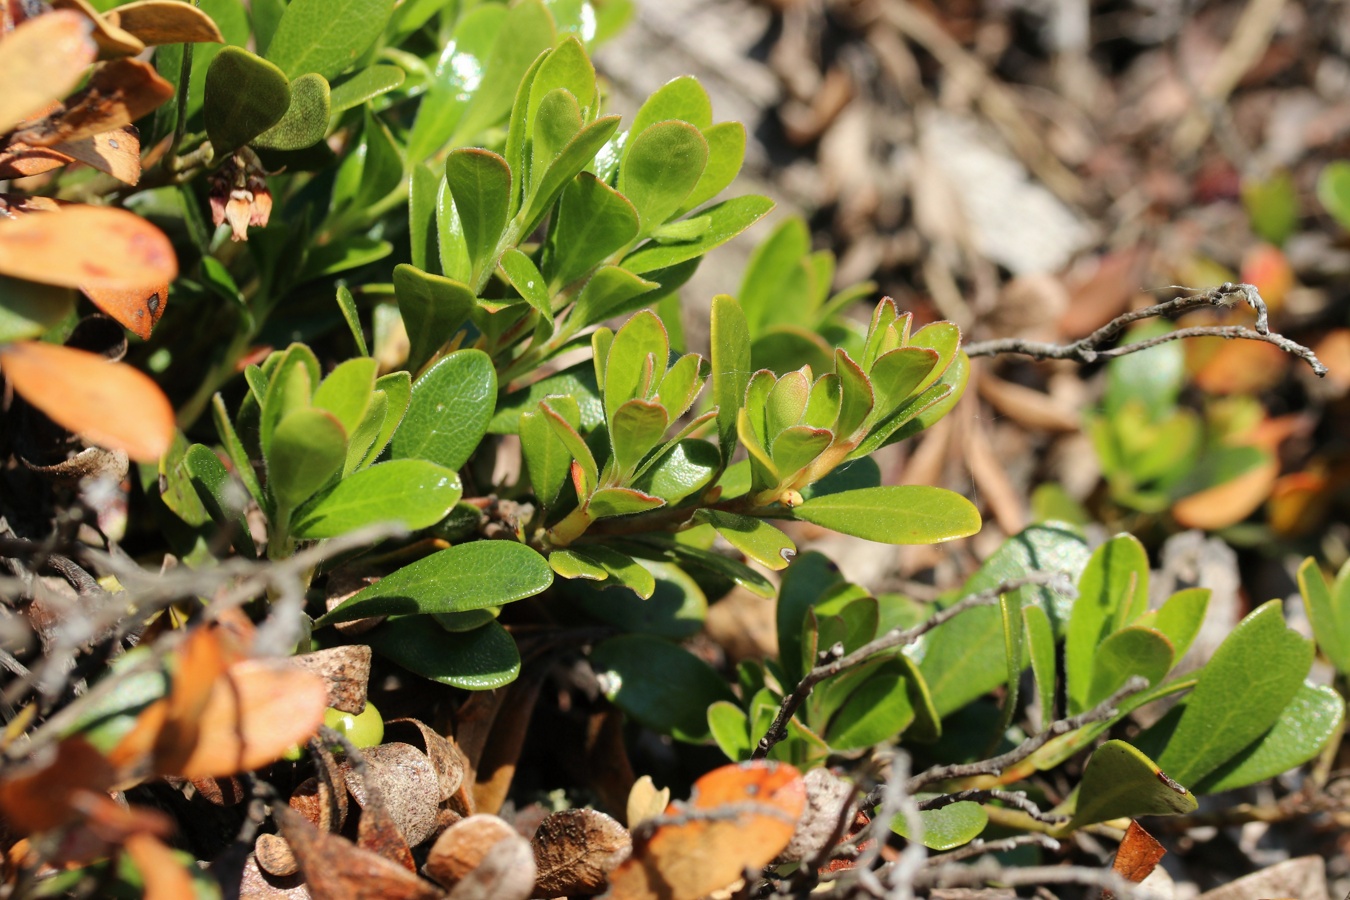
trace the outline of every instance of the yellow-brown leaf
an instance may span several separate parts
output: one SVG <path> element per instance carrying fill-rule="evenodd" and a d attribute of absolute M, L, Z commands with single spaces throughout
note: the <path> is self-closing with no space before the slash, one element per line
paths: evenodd
<path fill-rule="evenodd" d="M 62 97 L 78 83 L 86 68 L 95 59 L 96 47 L 90 36 L 90 23 L 75 12 L 57 12 L 31 19 L 19 26 L 0 43 L 0 83 L 5 87 L 0 93 L 0 133 L 7 132 L 17 124 L 42 111 L 47 104 Z"/>
<path fill-rule="evenodd" d="M 108 174 L 127 184 L 134 185 L 138 183 L 142 171 L 139 136 L 132 127 L 125 127 L 75 140 L 58 143 L 51 148 L 85 164 Z"/>
<path fill-rule="evenodd" d="M 70 205 L 56 214 L 24 215 L 10 221 L 0 220 L 0 273 L 18 278 L 69 287 L 114 290 L 141 288 L 154 290 L 177 277 L 177 262 L 171 243 L 161 231 L 138 216 L 120 209 Z"/>
<path fill-rule="evenodd" d="M 146 45 L 207 42 L 223 43 L 224 39 L 216 24 L 209 15 L 181 0 L 138 0 L 113 9 L 109 15 L 122 29 L 132 34 Z"/>
<path fill-rule="evenodd" d="M 102 14 L 86 0 L 51 0 L 52 6 L 58 9 L 71 11 L 84 17 L 90 22 L 94 29 L 92 36 L 98 47 L 99 57 L 103 59 L 125 56 L 134 56 L 145 49 L 144 43 L 118 26 L 115 20 Z"/>

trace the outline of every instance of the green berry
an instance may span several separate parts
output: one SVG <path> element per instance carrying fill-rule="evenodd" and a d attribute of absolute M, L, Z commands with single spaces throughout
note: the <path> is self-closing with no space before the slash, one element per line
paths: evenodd
<path fill-rule="evenodd" d="M 381 714 L 371 703 L 367 702 L 363 711 L 357 716 L 329 707 L 325 713 L 324 724 L 344 735 L 358 748 L 377 746 L 382 742 L 384 729 Z"/>

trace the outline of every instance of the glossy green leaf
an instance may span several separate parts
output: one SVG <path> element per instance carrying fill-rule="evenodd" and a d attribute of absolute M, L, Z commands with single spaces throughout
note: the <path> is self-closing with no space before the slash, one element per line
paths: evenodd
<path fill-rule="evenodd" d="M 596 85 L 595 70 L 581 42 L 574 37 L 569 36 L 558 44 L 544 59 L 531 82 L 529 100 L 526 112 L 527 122 L 536 118 L 547 95 L 558 89 L 567 90 L 582 108 L 592 107 L 596 99 Z"/>
<path fill-rule="evenodd" d="M 880 418 L 896 408 L 913 394 L 923 389 L 928 379 L 937 380 L 934 370 L 938 364 L 939 351 L 920 347 L 905 347 L 890 351 L 878 357 L 868 373 L 874 392 L 875 403 L 873 415 Z"/>
<path fill-rule="evenodd" d="M 551 290 L 557 291 L 577 280 L 598 264 L 629 244 L 638 234 L 638 214 L 632 203 L 624 196 L 591 174 L 584 171 L 566 186 L 561 196 L 557 216 L 550 239 L 554 248 L 546 263 Z"/>
<path fill-rule="evenodd" d="M 591 517 L 595 519 L 641 513 L 666 505 L 666 500 L 632 488 L 603 488 L 593 492 L 587 505 Z"/>
<path fill-rule="evenodd" d="M 939 713 L 946 716 L 1000 685 L 1006 676 L 1001 617 L 996 609 L 977 607 L 934 629 L 924 640 L 921 670 L 927 680 Z M 1068 528 L 1054 524 L 1032 526 L 1007 540 L 958 591 L 954 599 L 992 588 L 1033 571 L 1064 572 L 1075 580 L 1090 556 L 1083 536 Z M 1047 588 L 1026 588 L 1020 590 L 1023 605 L 1035 603 L 1045 609 L 1055 631 L 1063 633 L 1072 602 Z"/>
<path fill-rule="evenodd" d="M 749 723 L 747 714 L 734 703 L 724 700 L 720 700 L 711 704 L 707 710 L 708 729 L 714 741 L 726 756 L 733 762 L 749 761 L 754 746 L 749 735 Z"/>
<path fill-rule="evenodd" d="M 431 626 L 421 616 L 396 616 L 362 637 L 363 642 L 369 644 L 376 653 L 421 676 L 450 686 L 468 690 L 490 690 L 504 686 L 515 680 L 520 671 L 520 658 L 514 639 L 495 621 L 471 630 L 455 633 Z"/>
<path fill-rule="evenodd" d="M 434 553 L 398 570 L 358 593 L 314 622 L 316 628 L 369 616 L 422 614 L 464 611 L 498 606 L 540 593 L 552 584 L 553 573 L 544 557 L 525 545 L 510 540 L 468 542 Z"/>
<path fill-rule="evenodd" d="M 884 543 L 901 544 L 935 543 L 971 535 L 980 529 L 981 520 L 977 509 L 963 497 L 948 490 L 918 485 L 903 485 L 861 489 L 818 497 L 792 510 L 794 517 L 835 531 Z"/>
<path fill-rule="evenodd" d="M 545 413 L 535 410 L 522 413 L 519 422 L 519 433 L 523 458 L 530 482 L 536 497 L 546 507 L 552 506 L 566 482 L 572 458 L 566 444 L 554 434 Z M 564 417 L 574 430 L 580 421 L 574 397 L 556 396 L 550 400 L 554 410 Z M 570 402 L 570 415 L 567 407 Z"/>
<path fill-rule="evenodd" d="M 369 66 L 354 73 L 331 87 L 330 100 L 331 111 L 335 114 L 360 105 L 376 97 L 396 89 L 402 85 L 406 77 L 404 70 L 398 66 L 385 64 L 378 64 Z"/>
<path fill-rule="evenodd" d="M 707 163 L 698 182 L 676 212 L 677 217 L 711 200 L 732 184 L 740 171 L 744 160 L 747 135 L 745 126 L 738 122 L 723 122 L 702 129 L 702 134 L 709 147 Z"/>
<path fill-rule="evenodd" d="M 638 583 L 645 575 L 654 581 L 650 596 L 643 598 L 636 586 L 608 580 L 604 582 L 571 581 L 558 585 L 559 594 L 572 600 L 589 615 L 626 633 L 648 634 L 675 640 L 687 639 L 701 630 L 707 614 L 707 598 L 697 582 L 680 568 L 672 564 L 647 560 L 635 560 L 616 553 L 613 565 L 626 578 Z M 587 545 L 583 550 L 590 554 L 597 545 Z"/>
<path fill-rule="evenodd" d="M 234 467 L 235 471 L 255 501 L 261 506 L 264 502 L 264 495 L 248 453 L 233 426 L 221 395 L 218 393 L 212 396 L 212 419 L 221 442 Z"/>
<path fill-rule="evenodd" d="M 735 299 L 723 293 L 712 300 L 710 348 L 712 377 L 712 398 L 718 409 L 719 447 L 725 462 L 729 462 L 736 443 L 736 423 L 751 375 L 749 329 L 744 313 Z"/>
<path fill-rule="evenodd" d="M 653 401 L 634 399 L 624 403 L 617 408 L 609 422 L 613 467 L 620 481 L 624 481 L 637 467 L 640 461 L 661 442 L 669 423 L 668 414 L 662 405 Z"/>
<path fill-rule="evenodd" d="M 439 260 L 439 231 L 437 223 L 437 201 L 443 181 L 429 166 L 415 161 L 415 157 L 410 155 L 411 167 L 409 185 L 409 233 L 412 266 L 420 270 L 428 270 L 430 259 Z"/>
<path fill-rule="evenodd" d="M 335 416 L 325 410 L 308 406 L 288 412 L 277 424 L 267 456 L 268 474 L 268 487 L 279 507 L 285 510 L 293 510 L 317 491 L 331 478 L 340 472 L 345 460 L 347 434 Z"/>
<path fill-rule="evenodd" d="M 394 268 L 393 282 L 395 294 L 410 340 L 408 368 L 417 372 L 468 320 L 476 299 L 471 289 L 456 280 L 431 274 L 407 264 L 400 264 Z"/>
<path fill-rule="evenodd" d="M 362 465 L 370 465 L 388 445 L 406 415 L 411 400 L 411 380 L 408 372 L 394 372 L 378 378 L 375 386 L 387 397 L 387 407 L 384 418 L 376 438 L 364 457 Z"/>
<path fill-rule="evenodd" d="M 267 57 L 291 78 L 314 72 L 330 80 L 352 66 L 380 35 L 394 7 L 394 0 L 291 0 L 285 11 L 267 48 Z"/>
<path fill-rule="evenodd" d="M 521 411 L 536 409 L 539 401 L 551 395 L 569 395 L 577 401 L 580 415 L 580 430 L 586 433 L 604 423 L 604 409 L 596 383 L 593 364 L 589 359 L 532 383 L 528 387 L 516 390 L 503 397 L 491 422 L 489 430 L 496 434 L 516 433 Z"/>
<path fill-rule="evenodd" d="M 345 284 L 339 284 L 336 293 L 337 302 L 344 319 L 353 337 L 359 355 L 363 357 L 370 356 L 361 325 L 358 310 L 354 299 L 350 291 Z"/>
<path fill-rule="evenodd" d="M 904 663 L 897 660 L 889 660 L 869 675 L 865 681 L 853 690 L 831 719 L 823 736 L 833 750 L 842 751 L 864 749 L 896 737 L 913 722 L 915 715 L 906 681 L 908 670 Z"/>
<path fill-rule="evenodd" d="M 1272 778 L 1313 759 L 1339 730 L 1343 722 L 1346 706 L 1344 698 L 1330 687 L 1305 682 L 1271 728 L 1260 737 L 1196 783 L 1194 789 L 1196 794 L 1208 794 L 1242 787 Z"/>
<path fill-rule="evenodd" d="M 1022 607 L 1022 616 L 1026 633 L 1026 643 L 1036 683 L 1040 713 L 1040 721 L 1043 726 L 1055 720 L 1054 707 L 1056 680 L 1056 651 L 1054 635 L 1048 615 L 1039 605 L 1029 604 Z"/>
<path fill-rule="evenodd" d="M 688 571 L 693 566 L 730 580 L 759 596 L 767 598 L 774 596 L 774 586 L 767 578 L 749 567 L 713 551 L 666 539 L 652 538 L 642 542 L 621 542 L 623 551 L 638 556 L 676 563 Z"/>
<path fill-rule="evenodd" d="M 250 559 L 256 557 L 257 553 L 244 513 L 247 495 L 241 484 L 231 477 L 215 453 L 203 445 L 198 444 L 190 446 L 183 458 L 182 465 L 198 497 L 213 520 L 222 527 L 229 529 L 230 538 L 240 553 Z"/>
<path fill-rule="evenodd" d="M 1198 683 L 1157 761 L 1182 783 L 1195 783 L 1225 763 L 1274 724 L 1297 692 L 1310 667 L 1313 655 L 1313 644 L 1285 626 L 1280 601 L 1274 599 L 1251 612 L 1230 633 L 1200 673 Z"/>
<path fill-rule="evenodd" d="M 496 263 L 495 252 L 508 218 L 513 174 L 502 157 L 491 151 L 475 148 L 453 150 L 446 159 L 446 179 L 460 222 L 472 266 L 471 284 L 479 284 Z"/>
<path fill-rule="evenodd" d="M 591 655 L 591 666 L 604 679 L 605 693 L 613 703 L 640 723 L 682 741 L 701 743 L 710 738 L 706 709 L 719 700 L 734 702 L 734 697 L 721 677 L 704 662 L 681 648 L 660 639 L 643 635 L 624 635 L 598 643 Z"/>
<path fill-rule="evenodd" d="M 589 545 L 582 547 L 574 547 L 553 551 L 549 558 L 550 565 L 557 574 L 568 579 L 580 578 L 597 581 L 613 581 L 614 585 L 628 588 L 642 600 L 650 599 L 656 587 L 656 580 L 653 574 L 636 560 L 603 545 Z"/>
<path fill-rule="evenodd" d="M 383 522 L 397 522 L 409 530 L 425 528 L 445 517 L 463 494 L 455 471 L 421 460 L 394 460 L 372 466 L 343 479 L 330 488 L 319 493 L 297 509 L 293 518 L 292 533 L 297 538 L 311 540 L 336 537 L 365 526 Z"/>
<path fill-rule="evenodd" d="M 528 204 L 522 218 L 522 233 L 529 233 L 540 223 L 564 189 L 592 160 L 617 129 L 619 116 L 606 116 L 588 124 L 575 134 L 550 163 L 537 181 Z"/>
<path fill-rule="evenodd" d="M 1316 187 L 1316 194 L 1323 207 L 1338 223 L 1343 229 L 1350 230 L 1350 161 L 1336 160 L 1326 165 L 1319 174 Z"/>
<path fill-rule="evenodd" d="M 424 459 L 455 470 L 464 465 L 479 445 L 494 411 L 497 388 L 496 372 L 489 357 L 480 350 L 468 349 L 448 354 L 420 376 L 413 385 L 408 410 L 390 445 L 390 457 Z"/>
<path fill-rule="evenodd" d="M 386 241 L 373 239 L 362 235 L 355 235 L 312 248 L 306 256 L 304 265 L 296 277 L 297 283 L 358 268 L 379 261 L 392 253 L 393 245 Z"/>
<path fill-rule="evenodd" d="M 348 446 L 342 474 L 344 478 L 356 471 L 364 465 L 369 454 L 372 458 L 378 455 L 378 449 L 372 448 L 382 429 L 389 411 L 389 398 L 383 390 L 376 389 L 370 393 L 369 403 L 361 420 L 355 428 L 349 432 Z"/>
<path fill-rule="evenodd" d="M 291 89 L 285 73 L 275 65 L 239 47 L 225 47 L 215 54 L 206 75 L 204 109 L 205 125 L 216 158 L 224 158 L 280 121 L 290 105 Z"/>
<path fill-rule="evenodd" d="M 1014 720 L 1019 710 L 1018 704 L 1021 674 L 1025 667 L 1023 623 L 1020 613 L 1020 598 L 1015 591 L 1000 594 L 998 605 L 1003 635 L 1005 666 L 1005 693 L 1001 703 L 1003 711 L 999 732 L 1006 732 Z"/>
<path fill-rule="evenodd" d="M 1131 676 L 1138 675 L 1146 678 L 1150 687 L 1158 685 L 1174 664 L 1174 651 L 1170 641 L 1162 634 L 1152 628 L 1129 626 L 1111 634 L 1098 645 L 1091 660 L 1090 679 L 1084 702 L 1084 709 L 1092 708 L 1118 690 Z"/>
<path fill-rule="evenodd" d="M 525 0 L 510 7 L 497 32 L 497 37 L 482 67 L 482 79 L 454 130 L 451 143 L 462 144 L 503 120 L 508 113 L 522 77 L 541 52 L 551 47 L 555 39 L 555 26 L 551 16 L 540 0 Z"/>
<path fill-rule="evenodd" d="M 1135 818 L 1147 815 L 1183 815 L 1194 811 L 1198 805 L 1194 795 L 1171 778 L 1163 776 L 1165 771 L 1138 749 L 1122 741 L 1111 740 L 1098 747 L 1090 759 L 1084 772 L 1073 817 L 1067 828 L 1075 829 L 1096 823 L 1121 818 Z"/>
<path fill-rule="evenodd" d="M 362 168 L 360 188 L 353 203 L 359 208 L 369 206 L 385 198 L 399 186 L 402 181 L 405 166 L 401 150 L 387 127 L 367 106 L 363 131 L 363 143 L 365 147 L 364 163 Z"/>
<path fill-rule="evenodd" d="M 510 248 L 503 253 L 499 261 L 500 268 L 511 284 L 531 306 L 539 312 L 541 319 L 541 324 L 551 328 L 553 320 L 552 299 L 549 288 L 543 276 L 530 257 L 516 248 Z"/>
<path fill-rule="evenodd" d="M 649 294 L 659 286 L 656 282 L 646 280 L 625 269 L 614 266 L 603 266 L 585 284 L 568 318 L 569 326 L 575 329 L 585 328 L 620 314 L 636 305 L 630 302 Z"/>
<path fill-rule="evenodd" d="M 950 850 L 969 843 L 983 832 L 988 822 L 988 814 L 981 804 L 971 801 L 959 801 L 936 809 L 919 811 L 923 829 L 920 841 L 930 849 L 940 851 Z M 911 838 L 907 821 L 902 813 L 893 820 L 891 827 L 894 832 L 907 839 Z"/>
<path fill-rule="evenodd" d="M 1135 620 L 1133 624 L 1156 629 L 1173 644 L 1175 660 L 1179 661 L 1184 657 L 1202 626 L 1211 591 L 1207 588 L 1189 588 L 1175 593 L 1157 610 L 1149 611 Z"/>
<path fill-rule="evenodd" d="M 337 366 L 315 389 L 312 400 L 313 405 L 333 413 L 348 434 L 354 431 L 364 418 L 376 380 L 377 363 L 374 359 L 364 357 L 345 361 Z"/>
<path fill-rule="evenodd" d="M 1105 543 L 1093 553 L 1078 583 L 1079 596 L 1074 604 L 1066 635 L 1065 662 L 1069 714 L 1076 714 L 1091 707 L 1094 662 L 1099 645 L 1106 636 L 1134 617 L 1128 612 L 1136 608 L 1136 597 L 1146 608 L 1148 593 L 1148 556 L 1141 543 L 1130 534 L 1120 534 Z"/>
<path fill-rule="evenodd" d="M 802 264 L 810 250 L 810 234 L 805 219 L 799 216 L 792 216 L 785 219 L 753 252 L 747 265 L 737 296 L 745 312 L 752 333 L 758 336 L 766 325 L 784 322 L 803 323 L 809 311 L 809 293 Z"/>
<path fill-rule="evenodd" d="M 654 124 L 671 120 L 681 120 L 701 129 L 709 127 L 712 123 L 712 107 L 709 95 L 695 77 L 684 75 L 667 82 L 647 97 L 634 117 L 631 126 L 631 133 L 635 135 L 641 133 Z"/>
<path fill-rule="evenodd" d="M 63 320 L 74 311 L 76 304 L 76 293 L 70 288 L 47 285 L 0 276 L 0 343 L 36 338 Z"/>
<path fill-rule="evenodd" d="M 269 360 L 276 359 L 275 363 L 265 383 L 265 393 L 262 400 L 259 428 L 261 448 L 265 456 L 270 450 L 274 429 L 282 418 L 292 411 L 308 406 L 311 401 L 313 386 L 319 382 L 319 366 L 317 358 L 306 345 L 295 343 L 282 352 L 274 354 Z"/>
<path fill-rule="evenodd" d="M 876 462 L 868 456 L 837 467 L 820 480 L 804 487 L 801 492 L 804 499 L 809 500 L 813 498 L 847 491 L 880 486 L 882 480 L 880 469 Z"/>
<path fill-rule="evenodd" d="M 708 145 L 697 127 L 680 121 L 665 121 L 650 126 L 630 140 L 619 174 L 617 187 L 620 193 L 632 202 L 638 213 L 642 234 L 649 234 L 672 216 L 697 183 L 707 163 Z"/>
<path fill-rule="evenodd" d="M 626 256 L 622 263 L 623 267 L 636 274 L 644 274 L 671 267 L 704 254 L 728 241 L 755 223 L 771 210 L 775 204 L 769 198 L 756 195 L 748 195 L 727 200 L 706 209 L 702 213 L 710 218 L 710 227 L 697 239 L 679 243 L 667 243 L 647 242 Z"/>
<path fill-rule="evenodd" d="M 290 83 L 290 101 L 285 113 L 277 123 L 256 137 L 252 143 L 258 147 L 283 151 L 304 149 L 313 145 L 325 138 L 329 122 L 331 103 L 329 84 L 320 74 L 310 73 L 294 78 Z"/>
<path fill-rule="evenodd" d="M 579 410 L 571 402 L 565 402 L 557 408 L 547 399 L 540 402 L 538 409 L 545 419 L 553 434 L 564 447 L 575 464 L 574 482 L 579 499 L 589 496 L 599 482 L 599 469 L 592 452 L 573 424 L 574 417 L 579 415 Z M 563 398 L 568 401 L 573 398 Z"/>
<path fill-rule="evenodd" d="M 1317 644 L 1336 669 L 1342 673 L 1350 673 L 1350 566 L 1343 567 L 1333 586 L 1329 586 L 1315 560 L 1310 557 L 1303 562 L 1298 570 L 1298 582 L 1305 610 L 1311 624 Z"/>
<path fill-rule="evenodd" d="M 654 371 L 664 374 L 669 351 L 668 335 L 658 316 L 647 309 L 631 318 L 615 335 L 606 358 L 606 373 L 604 401 L 607 420 L 612 420 L 619 407 L 631 399 L 645 399 L 653 385 L 649 379 L 654 378 Z"/>
<path fill-rule="evenodd" d="M 1185 379 L 1185 350 L 1180 342 L 1174 341 L 1111 360 L 1107 365 L 1107 386 L 1103 401 L 1107 416 L 1115 416 L 1129 402 L 1142 403 L 1152 421 L 1160 421 L 1174 406 Z M 1129 329 L 1123 343 L 1133 343 L 1167 333 L 1175 329 L 1170 323 L 1152 320 Z"/>
<path fill-rule="evenodd" d="M 790 538 L 780 530 L 762 519 L 715 510 L 707 509 L 696 512 L 693 522 L 711 524 L 724 539 L 751 559 L 772 570 L 780 570 L 786 568 L 796 555 L 796 547 Z"/>
<path fill-rule="evenodd" d="M 549 167 L 582 129 L 585 123 L 580 105 L 576 97 L 567 89 L 559 88 L 550 91 L 545 95 L 533 120 L 527 165 L 530 178 L 525 188 L 529 194 L 538 187 Z"/>
<path fill-rule="evenodd" d="M 634 486 L 647 493 L 665 500 L 667 504 L 674 505 L 711 484 L 720 464 L 720 455 L 710 443 L 700 439 L 684 439 L 677 442 L 669 451 L 662 454 L 636 481 Z"/>
<path fill-rule="evenodd" d="M 903 403 L 894 413 L 883 416 L 849 458 L 873 453 L 878 448 L 909 438 L 931 426 L 951 411 L 963 395 L 970 375 L 970 360 L 960 351 L 938 380 L 925 390 Z"/>

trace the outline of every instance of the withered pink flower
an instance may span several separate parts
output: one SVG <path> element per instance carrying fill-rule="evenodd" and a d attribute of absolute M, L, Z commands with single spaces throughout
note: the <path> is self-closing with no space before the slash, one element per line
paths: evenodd
<path fill-rule="evenodd" d="M 213 225 L 217 226 L 229 222 L 234 242 L 246 240 L 248 226 L 266 227 L 272 208 L 272 196 L 267 186 L 264 169 L 255 153 L 245 146 L 230 157 L 211 177 L 209 194 Z"/>

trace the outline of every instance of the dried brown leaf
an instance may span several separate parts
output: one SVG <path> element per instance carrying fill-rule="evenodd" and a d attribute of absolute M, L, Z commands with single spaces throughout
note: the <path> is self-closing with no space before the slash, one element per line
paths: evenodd
<path fill-rule="evenodd" d="M 530 897 L 535 879 L 534 865 L 528 844 L 520 841 L 502 841 L 492 847 L 479 865 L 456 885 L 447 896 L 447 900 L 526 900 Z"/>
<path fill-rule="evenodd" d="M 64 207 L 55 213 L 21 215 L 9 221 L 0 220 L 0 273 L 31 281 L 68 287 L 114 289 L 144 288 L 153 290 L 178 276 L 177 257 L 166 235 L 137 215 L 120 209 L 76 205 Z"/>
<path fill-rule="evenodd" d="M 254 855 L 261 870 L 274 877 L 286 877 L 299 872 L 299 865 L 289 845 L 283 837 L 273 834 L 265 834 L 258 836 L 255 844 Z"/>
<path fill-rule="evenodd" d="M 440 791 L 436 773 L 427 755 L 411 745 L 392 742 L 363 750 L 368 780 L 364 784 L 351 767 L 346 770 L 347 786 L 362 808 L 369 808 L 372 795 L 377 792 L 390 817 L 409 846 L 416 846 L 426 840 L 434 831 Z"/>
<path fill-rule="evenodd" d="M 321 832 L 288 806 L 280 806 L 273 811 L 280 830 L 298 861 L 311 895 L 324 900 L 441 900 L 444 894 L 434 886 L 396 863 L 357 847 L 341 836 Z"/>
<path fill-rule="evenodd" d="M 75 12 L 55 12 L 26 21 L 5 37 L 0 46 L 0 83 L 5 87 L 0 93 L 0 133 L 7 132 L 19 123 L 42 112 L 49 103 L 58 100 L 78 84 L 86 68 L 94 59 L 97 49 L 90 36 L 91 24 Z"/>
<path fill-rule="evenodd" d="M 120 27 L 147 45 L 208 42 L 223 43 L 224 39 L 213 19 L 204 12 L 180 0 L 139 0 L 114 8 L 111 13 Z"/>
<path fill-rule="evenodd" d="M 51 149 L 108 174 L 129 185 L 137 185 L 142 171 L 139 136 L 135 129 L 129 125 L 121 128 L 54 145 Z"/>
<path fill-rule="evenodd" d="M 356 715 L 364 711 L 367 699 L 367 691 L 372 653 L 370 646 L 357 644 L 334 647 L 294 656 L 288 662 L 292 665 L 310 672 L 322 678 L 327 685 L 330 707 Z"/>
<path fill-rule="evenodd" d="M 158 74 L 152 65 L 137 59 L 117 59 L 97 67 L 86 87 L 68 99 L 64 110 L 26 127 L 15 135 L 19 141 L 37 146 L 48 146 L 74 141 L 129 125 L 163 104 L 174 94 L 173 85 Z"/>
<path fill-rule="evenodd" d="M 611 817 L 592 809 L 572 809 L 553 813 L 544 819 L 536 831 L 531 842 L 536 866 L 536 882 L 533 896 L 541 898 L 599 894 L 608 886 L 608 874 L 632 853 L 632 840 L 626 829 Z"/>
<path fill-rule="evenodd" d="M 628 827 L 635 830 L 642 822 L 660 815 L 670 802 L 670 788 L 657 790 L 650 775 L 643 775 L 635 781 L 630 792 L 626 809 Z"/>
<path fill-rule="evenodd" d="M 118 26 L 114 18 L 102 14 L 86 0 L 51 0 L 53 8 L 68 10 L 85 18 L 94 29 L 92 36 L 97 45 L 100 58 L 105 59 L 124 56 L 133 56 L 145 50 L 145 44 Z"/>
<path fill-rule="evenodd" d="M 462 791 L 467 773 L 467 759 L 452 738 L 447 738 L 420 720 L 409 718 L 391 720 L 386 723 L 386 735 L 393 738 L 400 732 L 416 731 L 421 740 L 421 747 L 426 753 L 436 773 L 440 789 L 440 799 L 442 803 L 449 801 Z M 408 741 L 416 746 L 415 741 Z"/>
<path fill-rule="evenodd" d="M 493 815 L 479 814 L 461 820 L 443 831 L 431 848 L 424 867 L 425 875 L 448 889 L 453 888 L 483 862 L 492 848 L 501 842 L 512 842 L 524 848 L 533 867 L 533 855 L 528 842 L 503 820 Z"/>

